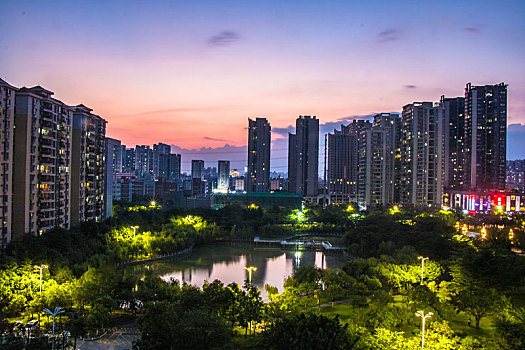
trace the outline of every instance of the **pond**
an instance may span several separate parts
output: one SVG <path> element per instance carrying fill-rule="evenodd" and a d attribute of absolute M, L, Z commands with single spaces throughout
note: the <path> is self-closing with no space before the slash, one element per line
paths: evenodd
<path fill-rule="evenodd" d="M 279 292 L 282 292 L 285 278 L 291 275 L 299 266 L 315 266 L 323 269 L 341 267 L 348 259 L 341 253 L 326 253 L 322 251 L 305 250 L 299 251 L 293 250 L 287 251 L 276 248 L 257 248 L 251 245 L 239 246 L 232 246 L 219 244 L 194 248 L 192 252 L 178 259 L 158 261 L 129 267 L 136 274 L 142 274 L 148 269 L 165 280 L 176 279 L 176 280 L 201 287 L 205 281 L 211 282 L 216 279 L 222 281 L 225 285 L 234 282 L 242 286 L 248 279 L 248 272 L 245 267 L 253 266 L 257 268 L 252 274 L 252 284 L 262 291 L 265 298 L 264 285 L 269 284 L 278 288 Z"/>

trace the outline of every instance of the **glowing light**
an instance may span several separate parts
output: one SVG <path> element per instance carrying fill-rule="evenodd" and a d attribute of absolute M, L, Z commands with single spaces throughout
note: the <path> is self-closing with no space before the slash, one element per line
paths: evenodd
<path fill-rule="evenodd" d="M 258 209 L 259 207 L 253 203 L 249 205 L 248 208 L 249 209 Z"/>
<path fill-rule="evenodd" d="M 253 266 L 248 266 L 250 267 L 246 267 L 244 268 L 248 271 L 249 275 L 249 283 L 251 287 L 252 285 L 252 273 L 257 270 L 257 267 Z"/>
<path fill-rule="evenodd" d="M 348 205 L 348 206 L 345 210 L 346 212 L 350 212 L 354 211 L 354 209 L 352 205 Z"/>
<path fill-rule="evenodd" d="M 483 240 L 487 239 L 487 231 L 485 227 L 483 227 L 481 231 L 481 237 Z"/>
<path fill-rule="evenodd" d="M 514 238 L 514 233 L 512 227 L 509 232 L 509 240 L 511 240 L 511 242 Z"/>

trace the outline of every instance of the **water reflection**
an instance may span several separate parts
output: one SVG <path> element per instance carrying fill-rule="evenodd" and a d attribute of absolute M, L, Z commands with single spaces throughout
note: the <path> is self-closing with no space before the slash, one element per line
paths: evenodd
<path fill-rule="evenodd" d="M 254 265 L 257 269 L 252 276 L 252 283 L 264 292 L 264 285 L 269 284 L 278 288 L 282 293 L 285 278 L 293 274 L 294 270 L 301 266 L 315 266 L 319 268 L 339 268 L 346 260 L 343 255 L 336 253 L 326 253 L 319 251 L 283 251 L 279 249 L 257 249 L 251 246 L 245 247 L 217 246 L 198 247 L 186 257 L 176 260 L 157 262 L 133 267 L 136 273 L 144 272 L 145 267 L 165 280 L 174 279 L 201 287 L 205 281 L 212 281 L 219 278 L 225 285 L 234 282 L 243 285 L 248 279 L 248 272 L 245 267 Z"/>

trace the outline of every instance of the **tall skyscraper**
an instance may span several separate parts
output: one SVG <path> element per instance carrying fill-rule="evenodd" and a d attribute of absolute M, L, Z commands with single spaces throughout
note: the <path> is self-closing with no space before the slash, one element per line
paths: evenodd
<path fill-rule="evenodd" d="M 181 169 L 181 155 L 179 154 L 171 154 L 171 153 L 167 156 L 168 158 L 168 179 L 174 181 L 178 180 L 180 179 Z"/>
<path fill-rule="evenodd" d="M 105 160 L 106 162 L 104 178 L 105 185 L 104 202 L 104 206 L 105 218 L 112 217 L 112 210 L 113 196 L 115 177 L 115 173 L 121 172 L 122 168 L 122 148 L 121 141 L 113 138 L 105 137 L 105 153 L 106 151 Z"/>
<path fill-rule="evenodd" d="M 204 180 L 204 160 L 192 160 L 191 174 L 193 179 L 197 179 Z"/>
<path fill-rule="evenodd" d="M 466 189 L 489 190 L 504 190 L 506 173 L 506 142 L 507 120 L 507 84 L 501 83 L 496 85 L 474 86 L 468 83 L 465 90 L 465 106 L 464 163 L 464 181 Z"/>
<path fill-rule="evenodd" d="M 398 163 L 399 158 L 396 158 L 400 144 L 399 136 L 400 118 L 398 114 L 390 113 L 382 113 L 374 116 L 373 126 L 369 128 L 364 128 L 360 131 L 359 140 L 359 176 L 358 187 L 359 201 L 360 205 L 368 207 L 370 206 L 387 205 L 396 202 L 396 187 Z"/>
<path fill-rule="evenodd" d="M 248 119 L 249 123 L 248 130 L 248 170 L 246 176 L 246 190 L 249 192 L 265 192 L 269 191 L 270 161 L 271 131 L 271 126 L 266 118 L 256 118 L 256 120 Z"/>
<path fill-rule="evenodd" d="M 308 197 L 316 196 L 318 193 L 318 166 L 319 144 L 319 120 L 314 116 L 300 116 L 296 121 L 296 135 L 290 134 L 289 145 L 289 166 L 288 170 L 289 184 L 288 190 L 297 194 Z"/>
<path fill-rule="evenodd" d="M 77 225 L 81 222 L 91 220 L 100 221 L 105 218 L 104 205 L 104 196 L 105 188 L 104 184 L 105 150 L 105 138 L 106 120 L 92 113 L 93 110 L 81 104 L 72 108 L 73 110 L 73 120 L 71 170 L 71 225 Z"/>
<path fill-rule="evenodd" d="M 54 227 L 70 228 L 71 190 L 71 158 L 72 148 L 71 144 L 73 111 L 71 107 L 52 97 L 53 92 L 37 86 L 32 88 L 21 88 L 16 92 L 15 111 L 15 133 L 14 153 L 13 186 L 13 225 L 12 231 L 13 235 L 21 235 L 25 233 L 40 234 Z"/>
<path fill-rule="evenodd" d="M 433 106 L 433 102 L 414 102 L 403 107 L 402 124 L 401 167 L 400 199 L 401 203 L 422 206 L 441 206 L 442 201 L 444 172 L 443 161 L 444 140 L 443 135 L 443 108 L 439 106 Z"/>
<path fill-rule="evenodd" d="M 167 178 L 168 172 L 168 161 L 169 157 L 168 156 L 171 152 L 171 145 L 161 143 L 153 145 L 153 157 L 152 170 L 155 178 L 163 177 L 161 178 Z"/>
<path fill-rule="evenodd" d="M 364 120 L 355 120 L 347 126 L 341 125 L 341 130 L 334 130 L 333 134 L 328 134 L 327 167 L 327 179 L 328 193 L 330 197 L 330 202 L 335 203 L 347 203 L 357 200 L 358 178 L 358 140 L 360 131 L 367 128 L 371 128 L 371 123 Z"/>
<path fill-rule="evenodd" d="M 127 149 L 125 145 L 123 145 L 122 156 L 122 172 L 127 173 L 134 173 L 135 171 L 135 149 L 133 148 L 128 148 Z"/>
<path fill-rule="evenodd" d="M 463 163 L 463 157 L 464 147 L 463 142 L 465 131 L 465 98 L 461 97 L 449 98 L 442 96 L 440 102 L 443 109 L 444 117 L 443 126 L 444 138 L 445 142 L 444 147 L 444 182 L 443 184 L 445 189 L 462 189 L 464 180 Z"/>
<path fill-rule="evenodd" d="M 0 249 L 4 249 L 11 239 L 12 194 L 13 168 L 13 143 L 15 114 L 15 94 L 17 89 L 1 79 L 0 80 L 0 172 Z"/>
<path fill-rule="evenodd" d="M 153 151 L 149 145 L 136 145 L 135 150 L 135 172 L 136 176 L 141 177 L 145 177 L 153 175 Z"/>
<path fill-rule="evenodd" d="M 218 163 L 218 180 L 217 189 L 222 192 L 228 192 L 229 190 L 229 181 L 230 165 L 230 161 L 224 160 L 219 160 Z"/>

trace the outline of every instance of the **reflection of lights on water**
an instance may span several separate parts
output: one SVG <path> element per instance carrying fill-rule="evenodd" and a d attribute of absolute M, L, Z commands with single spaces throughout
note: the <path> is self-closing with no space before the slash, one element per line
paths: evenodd
<path fill-rule="evenodd" d="M 302 252 L 298 251 L 296 251 L 294 256 L 295 258 L 295 263 L 297 267 L 299 267 L 301 260 Z"/>

